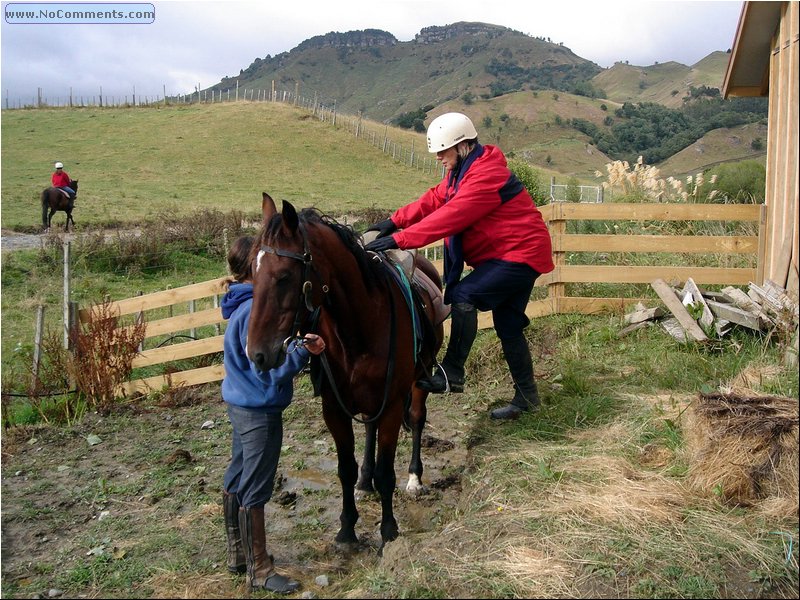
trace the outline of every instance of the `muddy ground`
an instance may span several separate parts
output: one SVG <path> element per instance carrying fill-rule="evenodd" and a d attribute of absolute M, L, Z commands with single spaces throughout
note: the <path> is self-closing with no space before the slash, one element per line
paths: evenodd
<path fill-rule="evenodd" d="M 230 428 L 217 384 L 187 390 L 148 406 L 133 402 L 111 415 L 88 414 L 77 424 L 66 427 L 35 426 L 12 429 L 3 433 L 2 476 L 2 572 L 4 597 L 238 597 L 244 592 L 243 578 L 227 574 L 220 491 L 223 473 L 229 458 Z M 358 499 L 360 548 L 347 550 L 334 544 L 341 501 L 333 442 L 321 418 L 320 399 L 311 397 L 309 385 L 300 383 L 293 405 L 285 413 L 284 445 L 275 493 L 267 508 L 268 538 L 281 570 L 299 579 L 308 593 L 324 596 L 325 577 L 329 585 L 363 565 L 378 560 L 380 505 L 376 497 L 362 496 Z M 475 409 L 456 396 L 431 397 L 423 452 L 425 492 L 412 498 L 405 491 L 411 435 L 402 431 L 396 468 L 398 478 L 395 508 L 402 536 L 434 532 L 458 503 Z M 363 429 L 357 425 L 357 440 L 363 441 Z"/>

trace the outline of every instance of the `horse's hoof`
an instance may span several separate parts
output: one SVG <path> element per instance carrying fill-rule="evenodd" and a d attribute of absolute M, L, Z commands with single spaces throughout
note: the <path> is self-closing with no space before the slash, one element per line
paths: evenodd
<path fill-rule="evenodd" d="M 413 496 L 417 496 L 425 494 L 428 490 L 422 483 L 419 477 L 414 474 L 410 474 L 408 482 L 406 487 L 406 491 L 409 495 Z"/>
<path fill-rule="evenodd" d="M 341 530 L 336 534 L 335 540 L 337 544 L 349 544 L 358 545 L 359 541 L 355 533 L 347 532 Z"/>

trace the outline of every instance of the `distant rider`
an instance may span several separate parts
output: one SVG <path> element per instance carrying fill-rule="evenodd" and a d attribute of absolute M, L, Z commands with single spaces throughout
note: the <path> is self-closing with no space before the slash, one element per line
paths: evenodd
<path fill-rule="evenodd" d="M 71 178 L 63 169 L 63 163 L 57 161 L 54 166 L 56 170 L 51 177 L 52 185 L 57 188 L 63 190 L 69 194 L 70 199 L 75 200 L 76 196 L 76 192 L 70 187 L 71 183 Z"/>

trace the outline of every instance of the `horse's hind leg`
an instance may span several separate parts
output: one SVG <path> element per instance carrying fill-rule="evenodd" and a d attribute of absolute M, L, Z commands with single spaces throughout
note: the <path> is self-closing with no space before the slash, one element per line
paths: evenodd
<path fill-rule="evenodd" d="M 69 225 L 71 222 L 73 230 L 74 231 L 75 226 L 74 219 L 73 219 L 71 211 L 67 213 L 67 231 L 69 231 Z"/>
<path fill-rule="evenodd" d="M 336 447 L 338 462 L 338 471 L 342 492 L 342 511 L 340 515 L 340 529 L 335 538 L 337 543 L 354 544 L 358 543 L 358 539 L 355 533 L 355 525 L 358 520 L 359 516 L 356 506 L 354 488 L 358 473 L 358 466 L 354 454 L 354 435 L 351 420 L 335 407 L 328 411 L 324 403 L 323 408 L 323 414 L 326 424 L 334 439 Z"/>
<path fill-rule="evenodd" d="M 408 471 L 409 477 L 406 489 L 407 492 L 414 495 L 422 493 L 425 490 L 421 480 L 424 468 L 421 458 L 421 440 L 427 417 L 426 401 L 428 393 L 414 386 L 412 389 L 412 400 L 409 412 L 409 417 L 412 439 L 412 453 Z"/>
<path fill-rule="evenodd" d="M 377 430 L 375 422 L 365 423 L 365 446 L 363 459 L 358 480 L 356 484 L 356 489 L 365 492 L 371 493 L 375 491 L 373 484 L 373 479 L 375 468 L 375 449 Z"/>

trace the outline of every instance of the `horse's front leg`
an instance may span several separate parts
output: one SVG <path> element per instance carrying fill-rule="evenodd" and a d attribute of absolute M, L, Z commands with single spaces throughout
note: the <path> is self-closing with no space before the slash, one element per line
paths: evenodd
<path fill-rule="evenodd" d="M 409 412 L 409 417 L 412 439 L 412 453 L 408 471 L 409 475 L 406 491 L 414 496 L 424 491 L 424 487 L 422 483 L 423 465 L 421 458 L 421 440 L 427 417 L 426 401 L 428 393 L 416 387 L 416 384 L 412 389 L 412 400 Z"/>
<path fill-rule="evenodd" d="M 373 479 L 375 468 L 375 449 L 377 430 L 377 425 L 373 422 L 365 423 L 365 446 L 363 459 L 358 480 L 356 484 L 356 489 L 365 492 L 374 492 Z"/>
<path fill-rule="evenodd" d="M 392 404 L 396 409 L 385 414 L 378 429 L 376 466 L 374 478 L 376 488 L 380 495 L 382 510 L 381 526 L 380 528 L 382 541 L 379 553 L 381 553 L 385 544 L 397 538 L 399 531 L 396 519 L 393 514 L 393 498 L 396 482 L 396 477 L 394 465 L 397 444 L 402 414 L 402 401 Z"/>
<path fill-rule="evenodd" d="M 342 492 L 342 511 L 340 515 L 340 529 L 335 538 L 337 543 L 354 544 L 358 543 L 358 539 L 355 533 L 355 527 L 359 514 L 356 508 L 354 489 L 358 473 L 358 467 L 354 454 L 354 434 L 351 420 L 339 410 L 335 403 L 333 408 L 327 410 L 325 402 L 323 408 L 324 419 L 334 439 L 336 447 L 338 462 L 338 471 Z"/>

